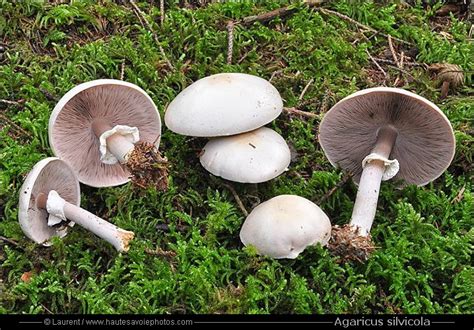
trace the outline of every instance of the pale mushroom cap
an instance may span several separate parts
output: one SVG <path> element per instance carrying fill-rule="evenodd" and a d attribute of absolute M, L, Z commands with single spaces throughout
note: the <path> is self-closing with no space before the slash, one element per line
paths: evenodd
<path fill-rule="evenodd" d="M 262 127 L 254 131 L 249 132 L 227 137 L 219 137 L 210 140 L 205 146 L 200 157 L 200 161 L 203 167 L 210 172 L 215 175 L 231 181 L 246 183 L 258 183 L 270 180 L 278 176 L 284 172 L 290 164 L 291 156 L 290 150 L 284 139 L 276 132 L 266 127 Z"/>
<path fill-rule="evenodd" d="M 436 105 L 420 96 L 402 89 L 383 87 L 364 89 L 345 98 L 332 107 L 324 117 L 320 125 L 319 141 L 326 155 L 333 166 L 341 168 L 354 174 L 354 181 L 358 184 L 362 170 L 362 161 L 371 151 L 375 145 L 378 129 L 383 126 L 391 125 L 399 132 L 389 159 L 397 159 L 400 165 L 399 173 L 392 180 L 400 180 L 405 184 L 414 184 L 422 186 L 438 178 L 449 166 L 454 156 L 455 150 L 455 139 L 452 127 L 448 119 Z"/>
<path fill-rule="evenodd" d="M 183 90 L 169 105 L 165 113 L 165 124 L 172 131 L 179 134 L 200 137 L 228 136 L 250 131 L 265 125 L 279 116 L 283 107 L 283 102 L 279 93 L 273 85 L 266 80 L 252 75 L 237 73 L 222 73 L 203 78 L 195 82 Z"/>
<path fill-rule="evenodd" d="M 54 155 L 67 162 L 73 169 L 82 183 L 95 187 L 116 186 L 130 181 L 130 173 L 118 163 L 113 165 L 105 164 L 100 160 L 99 141 L 92 128 L 93 120 L 102 119 L 112 127 L 119 125 L 125 125 L 138 128 L 141 141 L 153 143 L 158 147 L 161 135 L 161 121 L 156 106 L 146 92 L 136 85 L 119 80 L 101 79 L 80 84 L 72 89 L 62 97 L 55 107 L 49 121 L 49 139 Z"/>
<path fill-rule="evenodd" d="M 48 212 L 44 209 L 36 207 L 36 197 L 41 193 L 48 195 L 50 190 L 55 190 L 63 199 L 72 204 L 80 206 L 80 191 L 79 182 L 74 172 L 66 163 L 55 157 L 49 157 L 38 162 L 29 173 L 22 186 L 20 191 L 19 202 L 19 212 L 18 214 L 20 225 L 27 237 L 39 244 L 49 245 L 49 239 L 55 236 L 64 237 L 67 233 L 67 226 L 53 227 L 48 227 Z M 70 222 L 69 226 L 74 224 Z"/>
<path fill-rule="evenodd" d="M 331 235 L 331 224 L 329 219 L 325 213 L 314 203 L 302 197 L 294 195 L 280 195 L 258 205 L 247 217 L 240 231 L 240 236 L 242 243 L 246 246 L 251 245 L 255 247 L 260 254 L 278 259 L 283 258 L 294 259 L 308 246 L 320 243 L 323 245 L 327 244 Z"/>

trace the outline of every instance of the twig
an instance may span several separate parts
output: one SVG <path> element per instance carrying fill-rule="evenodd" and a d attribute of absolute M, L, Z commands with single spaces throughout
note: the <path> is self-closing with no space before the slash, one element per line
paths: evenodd
<path fill-rule="evenodd" d="M 160 247 L 158 247 L 154 250 L 147 248 L 144 249 L 144 252 L 150 255 L 157 256 L 165 257 L 166 258 L 171 259 L 175 257 L 176 257 L 176 252 L 172 251 L 168 251 L 164 250 Z"/>
<path fill-rule="evenodd" d="M 298 98 L 299 101 L 301 101 L 312 83 L 315 81 L 313 80 L 315 79 L 311 78 L 302 91 L 299 97 Z"/>
<path fill-rule="evenodd" d="M 316 10 L 318 10 L 327 15 L 334 15 L 359 27 L 367 30 L 375 34 L 378 34 L 387 38 L 389 37 L 389 35 L 379 31 L 369 26 L 363 24 L 351 18 L 350 17 L 335 11 L 323 8 L 320 8 Z M 392 37 L 393 39 L 398 41 L 399 42 L 409 45 L 413 45 L 413 43 L 398 38 Z"/>
<path fill-rule="evenodd" d="M 387 73 L 386 72 L 379 64 L 375 59 L 373 56 L 372 58 L 372 56 L 367 49 L 365 50 L 368 56 L 371 60 L 376 66 L 379 70 L 380 71 L 381 71 L 385 78 L 387 77 Z"/>
<path fill-rule="evenodd" d="M 385 63 L 389 64 L 396 65 L 398 64 L 392 60 L 380 58 L 375 58 L 373 59 L 380 63 Z M 425 67 L 428 65 L 424 63 L 408 62 L 405 61 L 404 64 L 406 66 L 424 67 Z"/>
<path fill-rule="evenodd" d="M 242 19 L 241 22 L 244 25 L 250 25 L 256 22 L 265 23 L 277 17 L 281 18 L 289 15 L 296 11 L 296 8 L 288 7 L 283 7 L 262 14 L 249 16 Z M 316 1 L 307 2 L 306 4 L 309 8 L 321 5 L 325 0 L 318 0 Z"/>
<path fill-rule="evenodd" d="M 123 60 L 121 64 L 120 76 L 120 80 L 124 80 L 124 76 L 125 64 L 125 60 Z"/>
<path fill-rule="evenodd" d="M 227 58 L 227 63 L 228 65 L 232 64 L 233 48 L 233 43 L 234 39 L 233 35 L 234 29 L 234 23 L 231 19 L 227 24 L 228 39 Z"/>
<path fill-rule="evenodd" d="M 247 16 L 240 20 L 235 22 L 237 24 L 241 24 L 245 26 L 248 26 L 256 22 L 264 23 L 268 22 L 277 17 L 283 18 L 295 12 L 296 8 L 290 6 L 278 8 L 274 10 L 257 15 Z M 305 2 L 308 8 L 310 8 L 318 6 L 325 2 L 325 0 L 313 0 L 310 2 Z"/>
<path fill-rule="evenodd" d="M 19 125 L 17 124 L 7 117 L 0 113 L 0 121 L 2 121 L 10 125 L 15 130 L 21 134 L 25 137 L 30 140 L 33 140 L 33 138 L 31 134 Z"/>
<path fill-rule="evenodd" d="M 160 23 L 162 28 L 164 24 L 165 14 L 165 7 L 164 0 L 160 0 Z"/>
<path fill-rule="evenodd" d="M 134 0 L 129 0 L 130 3 L 134 9 L 134 12 L 139 19 L 143 27 L 148 29 L 152 35 L 154 40 L 157 45 L 162 56 L 170 70 L 174 70 L 173 66 L 166 55 L 166 54 L 159 40 L 150 23 L 145 16 L 145 15 L 136 4 Z"/>
<path fill-rule="evenodd" d="M 43 93 L 47 100 L 57 102 L 58 100 L 58 98 L 53 95 L 47 90 L 43 88 L 39 88 L 39 90 Z"/>
<path fill-rule="evenodd" d="M 24 100 L 16 101 L 9 100 L 5 99 L 0 99 L 0 103 L 2 103 L 10 105 L 23 106 Z"/>
<path fill-rule="evenodd" d="M 270 79 L 269 77 L 269 82 L 273 82 L 271 81 L 278 75 L 282 74 L 284 70 L 282 69 L 278 69 L 280 70 L 277 70 L 272 73 Z"/>
<path fill-rule="evenodd" d="M 434 91 L 433 87 L 429 85 L 425 82 L 415 77 L 409 72 L 404 69 L 398 67 L 394 65 L 389 65 L 390 68 L 397 70 L 403 73 L 408 75 L 409 76 L 415 81 L 419 83 L 424 85 L 425 87 L 426 88 L 432 91 Z"/>
<path fill-rule="evenodd" d="M 18 242 L 15 241 L 10 239 L 3 236 L 0 236 L 0 240 L 5 242 L 19 249 L 24 250 L 24 248 L 20 246 Z"/>
<path fill-rule="evenodd" d="M 319 205 L 320 205 L 324 202 L 331 196 L 339 189 L 347 183 L 353 176 L 353 174 L 349 172 L 347 172 L 338 183 L 325 194 L 318 200 L 316 204 Z"/>
<path fill-rule="evenodd" d="M 229 184 L 222 182 L 219 183 L 229 190 L 232 194 L 235 200 L 245 217 L 247 217 L 249 213 L 248 212 L 241 200 L 235 189 Z"/>
<path fill-rule="evenodd" d="M 397 66 L 397 67 L 402 68 L 398 59 L 398 57 L 393 45 L 392 40 L 392 38 L 389 34 L 388 38 L 388 42 L 389 48 L 391 52 L 393 58 Z"/>
<path fill-rule="evenodd" d="M 458 203 L 463 199 L 465 190 L 465 185 L 463 185 L 463 186 L 460 190 L 457 195 L 451 202 L 451 204 Z"/>
<path fill-rule="evenodd" d="M 289 114 L 294 114 L 299 115 L 310 118 L 318 118 L 319 116 L 317 114 L 305 111 L 302 111 L 297 109 L 293 107 L 285 107 L 284 106 L 283 111 Z"/>

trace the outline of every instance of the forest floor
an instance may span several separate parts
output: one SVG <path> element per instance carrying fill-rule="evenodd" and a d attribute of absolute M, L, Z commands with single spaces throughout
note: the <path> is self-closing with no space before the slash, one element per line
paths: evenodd
<path fill-rule="evenodd" d="M 0 313 L 470 313 L 474 312 L 473 283 L 474 204 L 473 189 L 474 94 L 472 75 L 474 68 L 474 33 L 462 10 L 448 10 L 440 4 L 427 8 L 402 3 L 381 5 L 370 2 L 337 1 L 321 5 L 292 4 L 289 11 L 267 20 L 253 17 L 284 6 L 284 2 L 209 3 L 194 1 L 166 1 L 164 14 L 156 1 L 137 1 L 138 12 L 130 2 L 84 1 L 65 4 L 0 1 L 0 285 Z M 37 161 L 53 155 L 48 142 L 48 119 L 58 99 L 78 83 L 101 78 L 122 79 L 142 87 L 152 98 L 163 117 L 166 106 L 184 88 L 200 78 L 220 72 L 244 72 L 271 80 L 284 99 L 285 107 L 299 109 L 303 114 L 288 110 L 269 125 L 285 138 L 294 153 L 288 172 L 264 184 L 231 184 L 247 211 L 259 203 L 281 194 L 297 194 L 319 203 L 334 224 L 345 224 L 349 221 L 357 187 L 329 163 L 317 141 L 319 120 L 337 101 L 358 90 L 379 85 L 404 88 L 435 102 L 451 121 L 456 137 L 456 155 L 450 167 L 441 177 L 424 187 L 409 186 L 401 190 L 384 181 L 372 233 L 377 249 L 366 263 L 341 263 L 322 246 L 309 247 L 296 260 L 274 260 L 259 256 L 241 244 L 238 234 L 245 217 L 225 181 L 213 177 L 200 166 L 198 155 L 206 140 L 176 135 L 164 127 L 160 148 L 171 164 L 168 191 L 140 190 L 128 185 L 99 189 L 82 186 L 82 207 L 136 234 L 128 254 L 118 254 L 113 247 L 76 225 L 64 239 L 55 239 L 51 248 L 40 247 L 25 237 L 18 223 L 18 195 L 23 179 Z M 464 71 L 464 83 L 442 97 L 433 64 L 452 63 Z M 233 51 L 228 55 L 228 22 L 233 22 Z"/>

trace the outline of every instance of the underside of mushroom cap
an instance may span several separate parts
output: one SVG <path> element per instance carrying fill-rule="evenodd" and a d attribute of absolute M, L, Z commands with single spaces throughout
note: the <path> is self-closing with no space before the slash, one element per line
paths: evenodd
<path fill-rule="evenodd" d="M 200 161 L 204 168 L 215 175 L 231 181 L 246 183 L 258 183 L 268 181 L 278 176 L 284 172 L 290 164 L 291 158 L 291 153 L 289 148 L 284 139 L 276 132 L 266 127 L 262 127 L 254 131 L 232 136 L 215 138 L 210 140 L 203 149 L 200 157 Z"/>
<path fill-rule="evenodd" d="M 179 134 L 200 137 L 206 137 L 227 136 L 247 132 L 261 127 L 270 122 L 280 115 L 283 107 L 283 102 L 279 93 L 271 83 L 259 77 L 247 74 L 237 73 L 222 73 L 203 78 L 195 82 L 183 90 L 169 105 L 165 113 L 165 124 L 172 131 Z"/>
<path fill-rule="evenodd" d="M 19 219 L 20 225 L 25 234 L 31 239 L 36 242 L 45 245 L 50 245 L 49 240 L 54 236 L 64 237 L 67 233 L 67 227 L 75 224 L 71 222 L 67 225 L 57 225 L 52 227 L 48 226 L 48 212 L 43 208 L 37 207 L 37 198 L 41 193 L 48 195 L 50 191 L 54 190 L 65 200 L 72 204 L 79 206 L 80 202 L 80 191 L 79 182 L 74 172 L 66 163 L 55 157 L 51 157 L 42 160 L 35 165 L 28 175 L 24 182 L 20 191 L 19 202 Z"/>
<path fill-rule="evenodd" d="M 158 147 L 161 134 L 161 120 L 156 107 L 151 98 L 139 86 L 118 80 L 106 79 L 100 79 L 78 85 L 63 96 L 56 106 L 50 118 L 49 125 L 49 141 L 55 155 L 68 163 L 76 173 L 81 182 L 94 187 L 116 186 L 128 182 L 130 178 L 130 174 L 127 169 L 119 164 L 104 164 L 101 160 L 99 139 L 95 134 L 91 125 L 98 120 L 106 123 L 112 128 L 119 124 L 138 128 L 141 141 L 152 143 Z"/>
<path fill-rule="evenodd" d="M 422 97 L 402 89 L 383 87 L 378 87 L 360 91 L 345 98 L 336 104 L 324 117 L 320 125 L 319 140 L 322 147 L 332 165 L 341 168 L 354 174 L 354 181 L 358 184 L 362 170 L 362 162 L 366 156 L 370 154 L 375 145 L 379 129 L 389 125 L 395 128 L 398 134 L 389 159 L 397 159 L 400 167 L 393 180 L 406 184 L 424 185 L 439 177 L 449 166 L 454 156 L 455 148 L 455 140 L 452 128 L 448 119 L 436 105 Z"/>
<path fill-rule="evenodd" d="M 326 245 L 331 235 L 331 224 L 329 219 L 325 213 L 314 203 L 302 197 L 294 195 L 280 195 L 260 204 L 249 214 L 244 223 L 240 232 L 240 236 L 242 243 L 246 246 L 254 246 L 260 254 L 268 256 L 276 259 L 285 258 L 294 259 L 308 246 L 318 244 Z"/>

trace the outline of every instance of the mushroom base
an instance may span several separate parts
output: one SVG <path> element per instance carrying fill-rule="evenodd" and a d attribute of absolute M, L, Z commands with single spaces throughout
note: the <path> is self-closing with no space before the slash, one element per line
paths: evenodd
<path fill-rule="evenodd" d="M 151 187 L 156 189 L 159 191 L 165 191 L 168 187 L 168 162 L 166 158 L 162 156 L 152 143 L 140 141 L 136 143 L 134 149 L 128 156 L 125 165 L 131 174 L 131 180 L 134 185 L 144 189 Z"/>
<path fill-rule="evenodd" d="M 332 234 L 328 244 L 328 248 L 332 254 L 338 257 L 340 262 L 343 263 L 352 261 L 361 262 L 361 263 L 367 260 L 375 249 L 375 247 L 372 241 L 370 234 L 367 236 L 362 236 L 359 232 L 358 228 L 351 225 L 345 225 L 341 227 L 336 225 L 332 229 Z"/>

